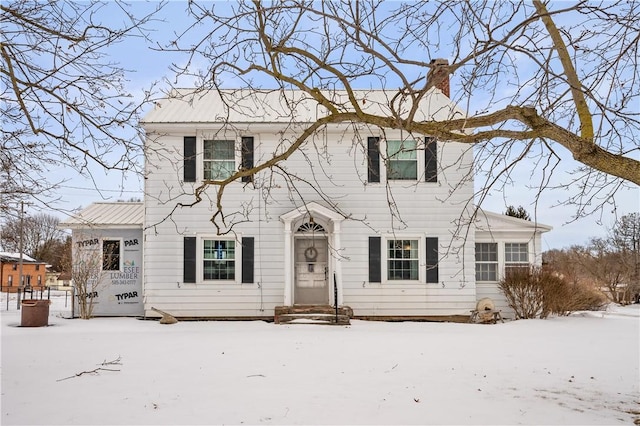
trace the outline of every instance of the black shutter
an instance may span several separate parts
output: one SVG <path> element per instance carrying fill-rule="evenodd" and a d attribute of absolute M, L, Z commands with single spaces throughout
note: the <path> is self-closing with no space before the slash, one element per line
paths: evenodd
<path fill-rule="evenodd" d="M 242 170 L 254 168 L 254 137 L 242 137 L 241 142 L 241 168 Z M 244 176 L 241 178 L 242 182 L 253 182 L 253 175 L 248 176 Z"/>
<path fill-rule="evenodd" d="M 369 282 L 380 283 L 381 281 L 381 237 L 369 237 Z"/>
<path fill-rule="evenodd" d="M 184 136 L 184 182 L 196 182 L 196 137 Z"/>
<path fill-rule="evenodd" d="M 437 170 L 438 166 L 437 151 L 437 143 L 436 138 L 430 137 L 425 137 L 425 182 L 437 182 Z"/>
<path fill-rule="evenodd" d="M 183 269 L 183 283 L 196 283 L 196 237 L 184 237 Z"/>
<path fill-rule="evenodd" d="M 367 157 L 368 171 L 368 182 L 380 182 L 380 164 L 379 137 L 368 137 Z"/>
<path fill-rule="evenodd" d="M 426 264 L 427 268 L 426 275 L 426 283 L 439 283 L 438 262 L 438 237 L 426 237 Z"/>
<path fill-rule="evenodd" d="M 241 283 L 254 283 L 254 237 L 242 237 L 242 272 Z"/>

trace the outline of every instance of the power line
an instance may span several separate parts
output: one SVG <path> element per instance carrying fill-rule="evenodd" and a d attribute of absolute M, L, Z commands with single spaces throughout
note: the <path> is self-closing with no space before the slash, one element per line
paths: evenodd
<path fill-rule="evenodd" d="M 85 190 L 103 192 L 126 193 L 142 193 L 143 191 L 142 189 L 138 190 L 127 190 L 121 189 L 123 190 L 111 189 L 102 189 L 94 187 L 80 187 L 64 185 L 59 185 L 60 188 L 62 188 L 80 190 Z"/>

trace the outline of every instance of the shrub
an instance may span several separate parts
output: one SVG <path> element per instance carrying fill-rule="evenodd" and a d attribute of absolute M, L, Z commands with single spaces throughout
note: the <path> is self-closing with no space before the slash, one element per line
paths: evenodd
<path fill-rule="evenodd" d="M 570 283 L 554 272 L 538 267 L 520 268 L 509 271 L 499 283 L 499 287 L 504 294 L 509 305 L 514 311 L 517 319 L 546 318 L 549 314 L 562 315 L 567 315 L 577 310 L 597 310 L 606 304 L 606 298 L 599 292 L 593 289 L 577 283 Z"/>
<path fill-rule="evenodd" d="M 546 303 L 545 308 L 548 312 L 557 315 L 567 315 L 573 312 L 581 310 L 598 310 L 604 307 L 607 303 L 607 298 L 603 293 L 587 285 L 578 283 L 570 283 L 561 279 L 558 286 L 550 285 L 544 285 Z"/>
<path fill-rule="evenodd" d="M 544 317 L 544 292 L 540 280 L 540 270 L 537 268 L 518 268 L 509 271 L 503 279 L 499 282 L 499 286 L 505 296 L 510 307 L 514 310 L 516 319 L 527 319 L 531 318 Z"/>

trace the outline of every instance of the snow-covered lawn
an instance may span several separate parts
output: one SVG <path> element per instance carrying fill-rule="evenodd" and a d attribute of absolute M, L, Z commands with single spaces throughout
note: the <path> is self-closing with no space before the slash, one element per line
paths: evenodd
<path fill-rule="evenodd" d="M 404 424 L 631 424 L 640 417 L 640 305 L 610 308 L 605 312 L 592 312 L 545 320 L 525 320 L 493 325 L 438 323 L 393 323 L 353 321 L 352 326 L 278 325 L 262 322 L 183 322 L 171 326 L 130 318 L 99 318 L 88 321 L 59 318 L 61 298 L 56 295 L 48 327 L 22 328 L 14 302 L 8 312 L 2 301 L 2 424 Z M 101 368 L 96 374 L 75 374 Z M 100 365 L 118 359 L 118 364 Z"/>

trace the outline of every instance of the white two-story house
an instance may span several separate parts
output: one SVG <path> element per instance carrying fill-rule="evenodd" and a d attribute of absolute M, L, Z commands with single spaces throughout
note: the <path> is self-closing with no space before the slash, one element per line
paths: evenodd
<path fill-rule="evenodd" d="M 152 315 L 151 306 L 182 318 L 272 318 L 277 307 L 334 305 L 351 307 L 354 317 L 434 318 L 468 315 L 480 297 L 491 296 L 504 309 L 496 283 L 509 263 L 535 263 L 540 261 L 540 235 L 551 228 L 474 209 L 471 146 L 399 131 L 351 123 L 321 125 L 285 160 L 228 184 L 218 201 L 219 187 L 209 182 L 226 180 L 234 171 L 249 169 L 291 149 L 299 135 L 326 112 L 302 92 L 284 90 L 262 91 L 234 90 L 202 92 L 183 90 L 157 103 L 140 124 L 146 133 L 145 154 L 146 164 L 143 235 L 143 291 L 145 314 Z M 464 116 L 441 89 L 434 87 L 420 104 L 416 121 Z M 390 107 L 402 111 L 405 105 L 385 91 L 367 90 L 355 92 L 363 110 L 390 116 Z M 330 95 L 338 102 L 347 95 L 338 91 Z"/>
<path fill-rule="evenodd" d="M 140 124 L 146 133 L 144 203 L 96 203 L 62 224 L 73 229 L 74 248 L 102 254 L 103 271 L 99 291 L 92 292 L 98 315 L 155 315 L 152 306 L 182 318 L 271 318 L 291 307 L 340 307 L 360 318 L 447 318 L 468 316 L 480 298 L 491 297 L 508 317 L 509 310 L 497 284 L 509 268 L 541 263 L 541 235 L 551 227 L 477 209 L 473 204 L 473 151 L 468 145 L 385 128 L 347 122 L 319 126 L 309 131 L 311 124 L 326 116 L 326 110 L 303 92 L 288 90 L 255 91 L 235 90 L 200 92 L 179 90 L 157 103 Z M 414 120 L 441 120 L 465 115 L 448 99 L 448 80 L 442 80 L 421 99 Z M 353 94 L 363 111 L 384 116 L 402 115 L 411 108 L 410 100 L 382 90 L 362 90 Z M 349 112 L 346 92 L 327 93 L 335 104 Z M 221 197 L 219 182 L 246 170 L 254 170 L 225 185 Z M 285 161 L 268 162 L 286 155 Z"/>

